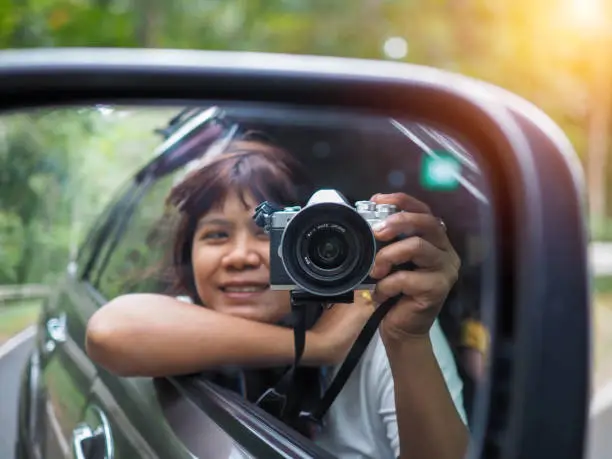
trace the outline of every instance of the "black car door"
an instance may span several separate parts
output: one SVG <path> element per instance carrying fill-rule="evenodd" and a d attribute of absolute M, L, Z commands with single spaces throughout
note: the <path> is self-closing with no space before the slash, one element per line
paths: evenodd
<path fill-rule="evenodd" d="M 114 375 L 98 367 L 98 376 L 93 384 L 89 401 L 82 432 L 83 436 L 95 430 L 95 425 L 105 430 L 105 436 L 112 439 L 111 445 L 115 457 L 188 457 L 192 454 L 202 457 L 219 457 L 220 453 L 238 449 L 231 437 L 211 421 L 207 416 L 181 396 L 173 396 L 171 392 L 160 390 L 153 378 L 127 378 Z M 174 184 L 187 171 L 182 166 L 167 174 L 141 177 L 137 201 L 117 225 L 117 230 L 104 250 L 98 253 L 97 269 L 92 270 L 83 281 L 89 285 L 98 308 L 108 300 L 125 293 L 160 291 L 164 289 L 164 282 L 156 268 L 163 264 L 168 253 L 169 243 L 167 236 L 173 223 L 172 216 L 165 212 L 165 197 Z M 190 421 L 176 423 L 177 419 Z"/>
<path fill-rule="evenodd" d="M 41 332 L 38 351 L 42 365 L 42 391 L 44 404 L 39 407 L 44 411 L 43 419 L 45 419 L 40 448 L 44 457 L 69 457 L 72 431 L 87 401 L 89 390 L 95 378 L 96 372 L 95 368 L 86 355 L 81 337 L 86 323 L 86 317 L 94 311 L 85 299 L 84 292 L 70 288 L 69 281 L 46 306 L 42 315 Z"/>
<path fill-rule="evenodd" d="M 104 248 L 112 232 L 112 222 L 118 221 L 118 215 L 124 214 L 137 188 L 129 186 L 119 193 L 117 199 L 111 203 L 96 224 L 80 251 L 79 257 L 68 265 L 66 277 L 46 303 L 40 317 L 39 331 L 35 355 L 42 371 L 40 392 L 42 401 L 38 408 L 43 413 L 38 413 L 38 419 L 44 420 L 35 450 L 39 450 L 42 456 L 55 458 L 70 457 L 75 428 L 88 401 L 90 391 L 96 377 L 96 368 L 87 356 L 85 349 L 85 329 L 88 319 L 96 309 L 90 286 L 81 280 L 86 274 L 94 271 L 94 266 L 89 263 L 95 253 Z"/>

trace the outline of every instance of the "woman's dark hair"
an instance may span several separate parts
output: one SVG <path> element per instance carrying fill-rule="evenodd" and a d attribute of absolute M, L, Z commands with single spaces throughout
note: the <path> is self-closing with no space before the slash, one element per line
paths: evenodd
<path fill-rule="evenodd" d="M 174 271 L 173 293 L 187 295 L 198 304 L 202 304 L 197 292 L 193 273 L 191 255 L 193 239 L 199 219 L 210 210 L 220 207 L 230 192 L 236 192 L 246 207 L 248 198 L 252 196 L 258 203 L 267 200 L 284 206 L 301 205 L 308 199 L 311 188 L 309 181 L 299 162 L 283 149 L 259 137 L 250 136 L 247 140 L 238 140 L 230 144 L 226 152 L 215 157 L 191 173 L 180 183 L 171 190 L 166 202 L 179 209 L 179 220 L 173 244 L 172 264 Z"/>

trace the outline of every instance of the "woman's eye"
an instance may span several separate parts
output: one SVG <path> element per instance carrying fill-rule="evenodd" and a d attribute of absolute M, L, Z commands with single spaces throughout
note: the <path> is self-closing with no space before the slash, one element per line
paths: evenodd
<path fill-rule="evenodd" d="M 228 233 L 225 231 L 211 231 L 202 234 L 201 239 L 208 240 L 221 240 L 225 239 L 229 237 Z"/>

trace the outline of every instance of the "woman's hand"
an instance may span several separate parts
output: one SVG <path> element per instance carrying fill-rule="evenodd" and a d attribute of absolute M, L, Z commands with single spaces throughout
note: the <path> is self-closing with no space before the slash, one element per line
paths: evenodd
<path fill-rule="evenodd" d="M 445 228 L 441 220 L 432 215 L 429 208 L 423 203 L 403 193 L 379 194 L 372 197 L 372 201 L 381 204 L 394 204 L 401 211 L 388 217 L 382 224 L 374 228 L 375 237 L 381 241 L 392 241 L 402 234 L 404 238 L 390 244 L 379 251 L 376 257 L 371 276 L 378 280 L 373 297 L 376 302 L 381 303 L 391 297 L 401 294 L 401 300 L 387 313 L 380 326 L 382 340 L 387 343 L 412 337 L 427 337 L 430 329 L 458 275 L 460 260 L 447 237 Z M 392 266 L 410 262 L 417 266 L 416 270 L 391 272 Z"/>
<path fill-rule="evenodd" d="M 316 351 L 318 364 L 333 365 L 343 362 L 351 347 L 374 310 L 374 303 L 358 291 L 355 295 L 355 301 L 351 304 L 336 303 L 331 308 L 324 310 L 321 316 L 309 332 L 309 339 L 313 339 L 313 347 Z"/>

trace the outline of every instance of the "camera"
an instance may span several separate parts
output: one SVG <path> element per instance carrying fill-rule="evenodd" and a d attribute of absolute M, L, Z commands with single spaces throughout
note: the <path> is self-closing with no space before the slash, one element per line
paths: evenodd
<path fill-rule="evenodd" d="M 263 202 L 256 208 L 254 218 L 257 224 L 265 229 L 270 238 L 270 284 L 272 290 L 298 290 L 317 297 L 333 298 L 352 293 L 356 290 L 372 288 L 377 282 L 369 276 L 377 252 L 390 242 L 377 241 L 371 227 L 397 211 L 392 204 L 377 204 L 371 201 L 357 201 L 353 207 L 341 193 L 332 189 L 321 189 L 313 194 L 304 207 L 280 207 L 267 201 Z"/>

